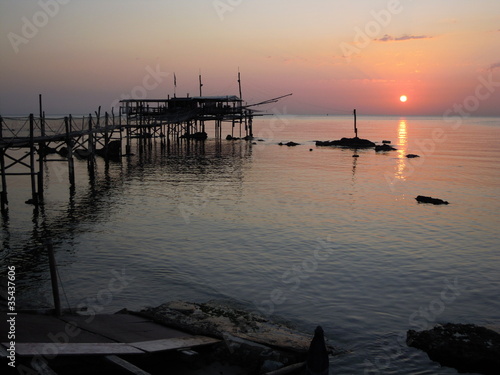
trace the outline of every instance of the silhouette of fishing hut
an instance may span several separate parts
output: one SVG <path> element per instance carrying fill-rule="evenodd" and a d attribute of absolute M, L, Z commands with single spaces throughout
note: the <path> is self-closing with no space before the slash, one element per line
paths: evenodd
<path fill-rule="evenodd" d="M 188 139 L 205 140 L 208 136 L 206 130 L 207 122 L 213 122 L 215 138 L 222 139 L 222 126 L 224 122 L 231 123 L 231 137 L 234 138 L 234 132 L 237 125 L 239 129 L 238 137 L 243 138 L 242 128 L 244 128 L 244 138 L 249 139 L 253 136 L 252 123 L 255 111 L 243 105 L 243 100 L 233 94 L 232 96 L 221 96 L 177 97 L 165 99 L 129 99 L 120 101 L 120 115 L 125 118 L 124 127 L 127 133 L 127 149 L 131 138 L 151 138 L 156 137 L 165 138 L 167 143 L 173 140 Z"/>

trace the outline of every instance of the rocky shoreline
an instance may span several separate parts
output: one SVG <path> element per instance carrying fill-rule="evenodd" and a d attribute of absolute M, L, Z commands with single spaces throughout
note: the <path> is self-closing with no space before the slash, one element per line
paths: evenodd
<path fill-rule="evenodd" d="M 212 301 L 204 303 L 195 303 L 180 301 L 172 301 L 156 307 L 145 309 L 136 313 L 173 328 L 185 331 L 192 334 L 209 336 L 221 339 L 221 343 L 216 345 L 210 355 L 212 359 L 240 366 L 251 373 L 260 374 L 287 368 L 292 372 L 303 368 L 307 359 L 308 352 L 313 336 L 296 330 L 285 324 L 274 321 L 258 314 L 234 307 L 228 304 Z M 327 343 L 327 350 L 329 355 L 337 355 L 343 352 Z"/>
<path fill-rule="evenodd" d="M 279 322 L 272 319 L 225 302 L 211 301 L 204 303 L 197 303 L 181 301 L 171 301 L 156 307 L 147 308 L 138 312 L 122 311 L 147 317 L 158 323 L 196 335 L 203 335 L 220 339 L 220 342 L 203 351 L 203 366 L 221 369 L 230 367 L 239 369 L 238 374 L 303 374 L 307 362 L 311 357 L 311 349 L 314 335 L 302 332 L 283 322 Z M 461 372 L 471 372 L 489 375 L 497 374 L 500 367 L 500 334 L 492 330 L 471 324 L 448 324 L 438 325 L 431 329 L 418 332 L 413 330 L 407 332 L 406 345 L 425 351 L 431 360 L 438 362 L 443 366 L 452 367 Z M 321 333 L 321 342 L 325 342 L 326 357 L 347 353 L 329 344 L 328 339 L 323 338 L 321 326 L 315 330 Z"/>

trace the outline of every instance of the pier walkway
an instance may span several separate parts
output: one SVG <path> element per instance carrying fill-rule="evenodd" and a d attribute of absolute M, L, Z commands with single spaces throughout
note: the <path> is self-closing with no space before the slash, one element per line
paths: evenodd
<path fill-rule="evenodd" d="M 85 367 L 90 357 L 92 358 L 92 366 L 105 366 L 117 367 L 135 374 L 148 374 L 137 366 L 129 362 L 138 356 L 151 355 L 156 353 L 173 351 L 180 356 L 194 354 L 189 349 L 216 343 L 221 340 L 205 336 L 193 335 L 161 325 L 141 316 L 125 313 L 105 315 L 65 315 L 58 317 L 52 315 L 24 313 L 20 312 L 7 318 L 15 317 L 15 354 L 17 363 L 42 373 L 51 374 L 58 373 L 50 367 L 59 368 L 65 361 L 75 367 Z M 7 360 L 11 343 L 7 341 L 10 325 L 7 319 L 1 319 L 0 324 L 0 356 L 3 362 Z"/>

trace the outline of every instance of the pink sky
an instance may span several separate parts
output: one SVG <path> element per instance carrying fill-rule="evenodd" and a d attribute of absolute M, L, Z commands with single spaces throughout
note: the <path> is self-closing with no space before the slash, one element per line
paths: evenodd
<path fill-rule="evenodd" d="M 237 71 L 241 71 L 243 98 L 251 103 L 290 93 L 294 94 L 280 102 L 280 110 L 293 114 L 346 114 L 354 108 L 364 114 L 425 115 L 442 115 L 451 111 L 474 115 L 500 115 L 500 2 L 496 0 L 471 1 L 463 0 L 422 1 L 396 0 L 325 1 L 203 0 L 178 1 L 92 0 L 19 0 L 0 2 L 0 114 L 25 114 L 38 111 L 38 94 L 43 94 L 45 111 L 52 114 L 89 113 L 101 106 L 105 112 L 120 98 L 161 98 L 174 93 L 173 73 L 177 80 L 176 96 L 199 95 L 198 74 L 203 74 L 203 95 L 238 94 Z M 405 104 L 398 100 L 402 94 L 409 96 Z"/>

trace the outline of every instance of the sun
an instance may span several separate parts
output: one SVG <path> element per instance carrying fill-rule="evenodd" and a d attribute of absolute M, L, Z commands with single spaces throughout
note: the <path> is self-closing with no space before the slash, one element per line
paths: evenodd
<path fill-rule="evenodd" d="M 401 95 L 399 99 L 400 101 L 404 103 L 404 101 L 405 103 L 408 99 L 406 95 Z"/>

